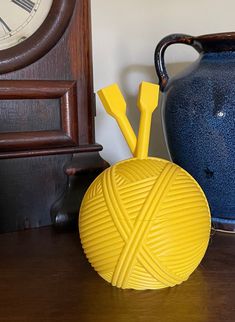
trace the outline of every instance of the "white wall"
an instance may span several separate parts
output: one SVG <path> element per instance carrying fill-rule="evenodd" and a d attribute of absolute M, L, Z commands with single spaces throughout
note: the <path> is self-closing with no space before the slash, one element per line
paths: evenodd
<path fill-rule="evenodd" d="M 93 52 L 94 84 L 95 91 L 116 82 L 120 87 L 127 101 L 128 115 L 133 127 L 137 132 L 139 116 L 136 106 L 136 100 L 139 83 L 143 80 L 153 82 L 158 82 L 153 65 L 153 55 L 157 42 L 170 33 L 184 33 L 195 35 L 235 30 L 235 1 L 231 0 L 167 0 L 163 1 L 155 0 L 91 0 L 92 12 Z M 114 120 L 107 116 L 97 97 L 96 141 L 104 146 L 102 157 L 111 163 L 130 157 L 130 153 L 121 133 Z M 166 59 L 169 71 L 171 75 L 176 73 L 197 57 L 196 53 L 191 47 L 180 45 L 174 45 L 167 50 Z M 150 150 L 150 155 L 168 158 L 166 147 L 161 128 L 160 111 L 159 109 L 154 113 Z"/>

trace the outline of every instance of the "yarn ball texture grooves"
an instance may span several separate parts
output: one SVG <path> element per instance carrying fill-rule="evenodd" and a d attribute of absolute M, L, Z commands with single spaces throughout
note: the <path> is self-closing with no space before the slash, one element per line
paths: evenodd
<path fill-rule="evenodd" d="M 204 255 L 208 245 L 210 233 L 210 213 L 208 203 L 202 190 L 196 181 L 184 170 L 178 166 L 166 160 L 156 158 L 134 159 L 122 161 L 112 166 L 99 175 L 87 190 L 80 209 L 79 222 L 80 237 L 84 251 L 90 263 L 100 276 L 111 284 L 120 288 L 143 289 L 158 289 L 176 285 L 188 279 L 189 275 L 196 269 Z"/>

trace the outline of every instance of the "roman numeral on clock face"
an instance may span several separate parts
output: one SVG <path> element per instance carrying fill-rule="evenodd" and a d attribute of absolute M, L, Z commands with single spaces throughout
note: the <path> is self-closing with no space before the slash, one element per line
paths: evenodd
<path fill-rule="evenodd" d="M 0 24 L 2 25 L 3 29 L 5 32 L 5 33 L 10 32 L 11 32 L 11 29 L 10 28 L 4 20 L 0 17 Z"/>
<path fill-rule="evenodd" d="M 30 13 L 33 9 L 35 5 L 35 3 L 33 1 L 29 0 L 11 0 L 12 2 L 21 8 L 25 10 Z"/>

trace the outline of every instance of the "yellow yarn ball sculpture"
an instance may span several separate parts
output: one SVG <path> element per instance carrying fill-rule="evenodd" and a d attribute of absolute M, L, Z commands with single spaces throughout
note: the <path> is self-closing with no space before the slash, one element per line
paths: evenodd
<path fill-rule="evenodd" d="M 196 181 L 184 170 L 171 162 L 162 159 L 147 157 L 152 112 L 157 107 L 158 93 L 158 86 L 150 83 L 143 82 L 140 87 L 138 105 L 141 112 L 140 126 L 137 140 L 125 114 L 125 102 L 116 84 L 99 91 L 99 95 L 108 113 L 116 118 L 132 152 L 135 157 L 118 163 L 112 166 L 99 175 L 87 190 L 81 206 L 79 220 L 80 237 L 84 251 L 90 263 L 100 276 L 114 286 L 124 289 L 128 288 L 140 290 L 145 289 L 159 289 L 179 284 L 188 279 L 189 275 L 196 269 L 204 255 L 207 248 L 210 234 L 210 213 L 207 201 L 202 190 Z"/>

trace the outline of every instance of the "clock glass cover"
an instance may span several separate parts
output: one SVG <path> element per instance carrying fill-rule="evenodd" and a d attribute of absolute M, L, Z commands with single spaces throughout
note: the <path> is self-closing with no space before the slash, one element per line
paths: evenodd
<path fill-rule="evenodd" d="M 49 12 L 52 5 L 53 0 L 0 0 L 0 50 L 2 50 L 15 46 L 31 36 L 42 24 L 46 18 Z"/>

